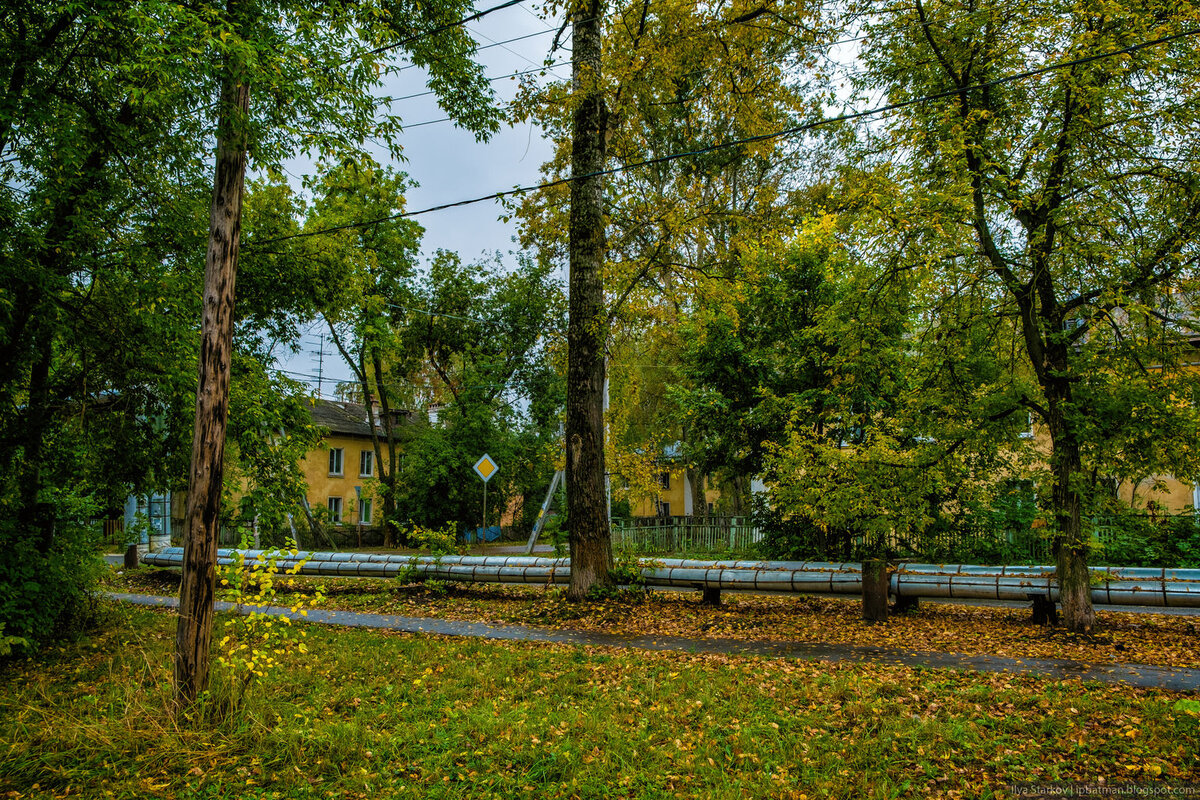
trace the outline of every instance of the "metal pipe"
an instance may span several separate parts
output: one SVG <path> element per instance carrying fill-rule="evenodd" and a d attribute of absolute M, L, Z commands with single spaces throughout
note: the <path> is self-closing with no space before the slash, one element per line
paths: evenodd
<path fill-rule="evenodd" d="M 336 576 L 393 577 L 409 570 L 423 579 L 521 584 L 565 584 L 569 581 L 570 559 L 520 556 L 409 556 L 361 553 L 303 552 L 275 557 L 280 572 L 300 566 L 299 574 Z M 807 593 L 860 594 L 862 583 L 859 563 L 774 561 L 706 561 L 690 559 L 638 559 L 646 586 L 661 587 Z M 1057 602 L 1058 593 L 1053 566 L 1003 566 L 949 565 L 903 563 L 890 576 L 890 592 L 897 597 L 986 599 L 1023 601 L 1038 595 Z M 1092 568 L 1092 601 L 1101 604 L 1176 607 L 1200 607 L 1200 569 L 1096 568 Z M 160 566 L 182 567 L 183 548 L 166 548 L 145 555 L 144 563 Z M 234 564 L 235 550 L 218 550 L 218 564 Z M 247 562 L 269 555 L 268 551 L 243 550 Z"/>

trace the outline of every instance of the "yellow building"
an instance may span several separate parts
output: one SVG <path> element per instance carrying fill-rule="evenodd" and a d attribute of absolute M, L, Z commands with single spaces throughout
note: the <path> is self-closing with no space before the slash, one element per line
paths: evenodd
<path fill-rule="evenodd" d="M 1181 514 L 1193 507 L 1200 507 L 1200 484 L 1182 481 L 1170 475 L 1152 477 L 1135 484 L 1126 480 L 1117 486 L 1118 497 L 1127 504 L 1135 508 L 1143 508 L 1170 515 Z"/>
<path fill-rule="evenodd" d="M 371 425 L 376 425 L 380 438 L 384 435 L 375 409 L 370 413 L 362 404 L 317 400 L 312 410 L 313 424 L 328 431 L 319 449 L 308 452 L 301 465 L 308 488 L 307 496 L 310 507 L 325 509 L 331 524 L 367 528 L 378 526 L 381 522 L 377 515 L 375 499 L 379 468 L 372 440 Z M 385 439 L 381 444 L 382 458 L 389 458 Z M 406 412 L 397 412 L 397 424 L 407 417 Z"/>
<path fill-rule="evenodd" d="M 654 495 L 632 500 L 630 514 L 635 517 L 657 516 L 661 517 L 702 515 L 711 514 L 720 494 L 716 488 L 705 489 L 703 500 L 689 478 L 685 467 L 678 459 L 679 445 L 666 448 L 664 457 L 658 460 L 657 490 Z"/>
<path fill-rule="evenodd" d="M 631 506 L 633 516 L 645 517 L 650 516 L 688 516 L 711 513 L 719 494 L 715 489 L 706 491 L 705 506 L 701 507 L 696 501 L 695 493 L 684 469 L 673 465 L 664 465 L 664 469 L 658 474 L 658 491 L 655 496 L 642 498 Z"/>
<path fill-rule="evenodd" d="M 1184 513 L 1193 508 L 1200 508 L 1200 483 L 1183 481 L 1170 474 L 1149 476 L 1138 481 L 1122 480 L 1116 482 L 1115 497 L 1130 508 L 1144 510 L 1163 515 L 1176 515 Z M 1043 426 L 1034 424 L 1031 418 L 1028 431 L 1020 436 L 1023 440 L 1030 442 L 1040 456 L 1042 469 L 1048 467 L 1050 448 L 1049 434 Z"/>

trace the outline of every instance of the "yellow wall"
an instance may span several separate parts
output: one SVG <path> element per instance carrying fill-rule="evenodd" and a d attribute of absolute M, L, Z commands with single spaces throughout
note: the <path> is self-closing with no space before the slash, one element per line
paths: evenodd
<path fill-rule="evenodd" d="M 1146 509 L 1148 502 L 1153 501 L 1156 505 L 1159 512 L 1166 514 L 1176 514 L 1181 513 L 1193 504 L 1194 492 L 1194 484 L 1181 481 L 1169 475 L 1150 477 L 1136 484 L 1124 480 L 1117 486 L 1117 497 L 1126 504 L 1136 509 Z M 1032 438 L 1034 446 L 1042 456 L 1043 464 L 1047 463 L 1050 450 L 1049 436 L 1041 425 L 1035 427 L 1035 434 Z"/>
<path fill-rule="evenodd" d="M 633 516 L 657 516 L 657 502 L 669 503 L 671 516 L 684 516 L 686 512 L 685 501 L 685 472 L 683 468 L 675 467 L 665 467 L 659 472 L 668 472 L 670 476 L 669 488 L 659 490 L 656 495 L 631 502 L 631 512 Z M 693 486 L 693 514 L 701 514 L 704 510 Z M 718 490 L 710 488 L 706 492 L 706 502 L 715 503 L 721 494 Z"/>
<path fill-rule="evenodd" d="M 339 496 L 342 500 L 341 524 L 354 525 L 359 522 L 355 486 L 361 486 L 363 498 L 372 498 L 377 477 L 360 476 L 360 452 L 373 450 L 371 439 L 340 434 L 331 434 L 324 439 L 320 449 L 309 452 L 301 463 L 308 489 L 307 497 L 311 508 L 328 508 L 328 498 Z M 342 475 L 331 475 L 329 471 L 329 452 L 336 447 L 343 450 Z M 381 514 L 379 503 L 374 501 L 371 521 L 362 524 L 372 526 L 380 524 Z M 376 462 L 373 466 L 373 476 L 379 475 L 379 466 Z M 384 446 L 384 458 L 388 456 Z"/>
<path fill-rule="evenodd" d="M 1118 488 L 1118 496 L 1124 502 L 1137 508 L 1146 508 L 1148 503 L 1152 501 L 1157 505 L 1157 509 L 1165 514 L 1177 514 L 1182 512 L 1193 504 L 1194 490 L 1193 484 L 1181 481 L 1171 476 L 1161 476 L 1145 480 L 1135 486 L 1129 482 L 1123 482 Z"/>

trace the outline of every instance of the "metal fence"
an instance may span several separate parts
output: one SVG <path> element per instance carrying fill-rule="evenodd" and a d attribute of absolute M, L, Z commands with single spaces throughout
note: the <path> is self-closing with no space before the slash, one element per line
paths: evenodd
<path fill-rule="evenodd" d="M 1053 564 L 1052 530 L 1036 524 L 1017 525 L 978 517 L 957 520 L 950 524 L 936 525 L 911 537 L 893 533 L 874 543 L 845 530 L 823 529 L 808 521 L 772 520 L 764 523 L 764 556 L 775 558 L 829 560 L 857 562 L 881 552 L 894 559 L 933 563 L 1004 564 Z M 1194 514 L 1160 515 L 1129 513 L 1120 516 L 1096 517 L 1084 521 L 1092 536 L 1091 564 L 1148 567 L 1200 567 L 1200 521 Z"/>
<path fill-rule="evenodd" d="M 109 545 L 119 545 L 125 543 L 124 518 L 111 518 L 101 520 L 101 534 L 103 543 Z"/>
<path fill-rule="evenodd" d="M 716 516 L 673 516 L 669 517 L 637 517 L 612 520 L 611 532 L 614 549 L 632 553 L 658 554 L 711 553 L 751 553 L 762 537 L 751 517 Z"/>

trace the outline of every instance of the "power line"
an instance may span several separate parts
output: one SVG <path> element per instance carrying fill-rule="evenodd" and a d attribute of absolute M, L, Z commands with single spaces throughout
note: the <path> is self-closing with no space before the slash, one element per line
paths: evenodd
<path fill-rule="evenodd" d="M 291 239 L 308 238 L 436 212 L 570 184 L 574 181 L 617 174 L 637 168 L 665 163 L 749 144 L 793 136 L 828 125 L 896 111 L 919 104 L 961 95 L 967 92 L 1005 84 L 1056 71 L 1138 51 L 1200 33 L 1200 27 L 1111 51 L 1049 65 L 984 82 L 961 87 L 860 111 L 850 112 L 768 133 L 738 139 L 698 149 L 651 158 L 578 176 L 570 176 L 539 184 L 494 192 L 488 195 L 441 204 L 413 211 L 403 212 L 374 219 L 268 239 L 255 244 L 263 245 Z"/>
<path fill-rule="evenodd" d="M 538 64 L 526 56 L 506 46 L 507 43 L 502 43 L 492 39 L 485 34 L 481 32 L 467 28 L 472 35 L 486 40 L 496 46 L 500 46 L 506 51 L 534 67 L 538 67 Z M 545 30 L 548 32 L 555 30 L 551 28 Z M 561 76 L 557 76 L 562 80 Z"/>
<path fill-rule="evenodd" d="M 540 36 L 544 36 L 548 33 L 553 33 L 554 29 L 546 29 L 523 35 L 481 46 L 475 48 L 474 52 L 476 53 L 496 47 L 502 47 L 508 44 L 522 41 Z M 409 69 L 415 68 L 417 64 L 409 64 L 397 70 L 397 72 L 402 72 Z"/>
<path fill-rule="evenodd" d="M 394 49 L 404 47 L 422 38 L 444 32 L 456 27 L 464 26 L 468 23 L 478 20 L 498 11 L 520 4 L 523 0 L 505 0 L 505 2 L 455 21 L 438 26 L 430 30 L 415 34 L 398 41 L 372 49 L 356 55 L 342 62 L 337 66 L 343 66 L 348 63 L 373 55 L 377 55 Z"/>
<path fill-rule="evenodd" d="M 492 82 L 519 77 L 530 74 L 547 71 L 557 67 L 567 66 L 571 65 L 569 61 L 564 61 L 498 76 L 487 78 L 487 82 Z M 396 102 L 418 98 L 435 94 L 434 90 L 428 90 L 423 92 L 392 98 L 391 101 Z"/>

